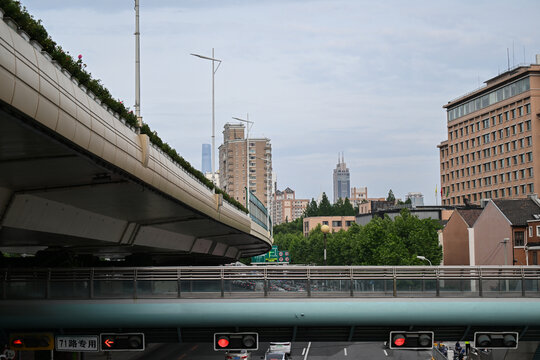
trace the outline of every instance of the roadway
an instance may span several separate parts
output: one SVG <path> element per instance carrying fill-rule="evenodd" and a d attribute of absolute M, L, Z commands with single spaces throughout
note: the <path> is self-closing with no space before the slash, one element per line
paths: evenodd
<path fill-rule="evenodd" d="M 293 342 L 291 360 L 350 360 L 354 359 L 387 360 L 431 360 L 431 351 L 423 351 L 393 350 L 385 349 L 382 343 L 375 342 L 348 343 L 344 342 Z M 225 359 L 224 352 L 214 351 L 211 343 L 184 343 L 180 344 L 151 344 L 144 353 L 112 353 L 111 360 L 153 360 L 157 359 L 180 360 L 221 360 Z M 270 344 L 261 342 L 257 351 L 252 352 L 251 360 L 262 360 Z M 102 353 L 92 354 L 88 352 L 83 360 L 107 360 L 107 354 Z"/>

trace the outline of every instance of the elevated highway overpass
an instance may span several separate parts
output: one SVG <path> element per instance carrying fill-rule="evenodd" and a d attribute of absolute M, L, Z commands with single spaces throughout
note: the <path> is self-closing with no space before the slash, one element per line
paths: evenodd
<path fill-rule="evenodd" d="M 66 253 L 110 258 L 130 256 L 134 264 L 219 264 L 267 252 L 271 246 L 271 235 L 264 218 L 256 221 L 207 187 L 149 141 L 148 136 L 138 133 L 104 105 L 55 62 L 22 32 L 0 19 L 0 251 L 51 249 L 65 249 L 61 257 L 46 256 L 57 264 L 66 260 Z"/>
<path fill-rule="evenodd" d="M 540 267 L 346 267 L 250 266 L 244 267 L 94 268 L 78 269 L 6 269 L 0 272 L 0 317 L 3 331 L 44 330 L 74 334 L 104 331 L 144 331 L 150 342 L 210 342 L 215 331 L 258 331 L 263 341 L 386 341 L 391 330 L 434 330 L 436 339 L 460 341 L 472 339 L 475 331 L 518 331 L 521 341 L 537 341 L 540 337 Z"/>

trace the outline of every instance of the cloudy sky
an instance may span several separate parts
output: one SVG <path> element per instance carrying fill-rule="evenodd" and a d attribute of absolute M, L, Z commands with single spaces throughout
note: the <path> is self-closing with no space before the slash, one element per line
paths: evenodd
<path fill-rule="evenodd" d="M 210 56 L 214 47 L 216 57 L 224 60 L 215 78 L 216 124 L 216 148 L 222 143 L 223 125 L 247 114 L 255 122 L 251 134 L 272 139 L 273 165 L 280 190 L 290 186 L 300 198 L 316 198 L 323 190 L 332 197 L 332 171 L 336 165 L 339 152 L 343 152 L 351 175 L 351 186 L 367 186 L 369 197 L 386 196 L 390 188 L 398 198 L 410 192 L 423 192 L 426 204 L 435 204 L 435 187 L 440 188 L 437 144 L 447 138 L 444 104 L 481 86 L 484 81 L 504 71 L 509 66 L 534 62 L 534 55 L 540 52 L 539 22 L 540 0 L 369 1 L 347 0 L 140 0 L 141 56 L 141 111 L 145 122 L 197 168 L 201 168 L 201 145 L 211 142 L 211 62 L 188 55 L 194 53 Z M 34 17 L 42 20 L 52 38 L 73 55 L 82 54 L 88 70 L 108 88 L 114 96 L 134 108 L 134 0 L 20 0 Z"/>

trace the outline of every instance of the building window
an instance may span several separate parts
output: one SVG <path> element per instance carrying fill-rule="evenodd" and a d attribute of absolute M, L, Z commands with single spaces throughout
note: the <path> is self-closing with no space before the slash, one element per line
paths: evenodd
<path fill-rule="evenodd" d="M 524 246 L 524 232 L 522 231 L 516 231 L 514 234 L 514 246 Z"/>
<path fill-rule="evenodd" d="M 340 221 L 332 221 L 332 227 L 340 227 L 342 226 L 342 222 Z"/>
<path fill-rule="evenodd" d="M 528 233 L 529 238 L 532 238 L 533 236 L 533 227 L 531 226 L 528 227 L 528 231 L 529 235 Z"/>
<path fill-rule="evenodd" d="M 328 221 L 322 221 L 323 226 L 324 225 L 328 225 L 329 224 Z"/>

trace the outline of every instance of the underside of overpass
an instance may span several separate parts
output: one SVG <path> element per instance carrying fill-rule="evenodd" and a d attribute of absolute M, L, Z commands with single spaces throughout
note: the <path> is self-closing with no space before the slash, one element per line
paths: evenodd
<path fill-rule="evenodd" d="M 99 265 L 99 259 L 119 260 L 116 265 L 212 265 L 228 263 L 237 259 L 266 252 L 270 245 L 258 238 L 213 219 L 84 150 L 0 100 L 0 251 L 7 253 L 38 253 L 34 258 L 0 258 L 0 263 L 21 265 L 52 266 Z"/>
<path fill-rule="evenodd" d="M 472 340 L 476 331 L 513 331 L 519 333 L 519 341 L 540 341 L 539 303 L 534 300 L 504 299 L 360 299 L 355 301 L 331 299 L 307 300 L 206 300 L 198 299 L 193 300 L 140 300 L 133 302 L 108 300 L 104 301 L 1 301 L 0 315 L 2 319 L 1 331 L 5 333 L 31 331 L 49 331 L 65 334 L 97 334 L 101 332 L 144 332 L 148 342 L 212 342 L 214 332 L 259 332 L 260 341 L 341 341 L 351 342 L 372 341 L 386 341 L 390 331 L 435 331 L 435 340 L 454 341 Z"/>

